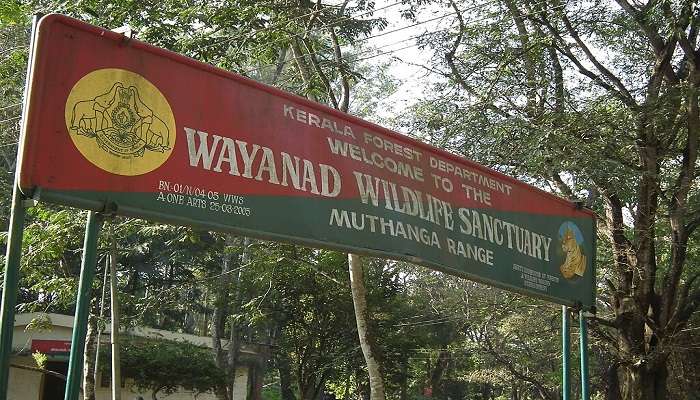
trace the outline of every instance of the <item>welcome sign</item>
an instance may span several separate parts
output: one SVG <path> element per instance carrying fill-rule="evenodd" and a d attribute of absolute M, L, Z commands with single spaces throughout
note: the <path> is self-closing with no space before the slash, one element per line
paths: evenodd
<path fill-rule="evenodd" d="M 410 261 L 453 274 L 567 305 L 594 306 L 595 223 L 592 213 L 573 204 L 474 163 L 357 118 L 199 62 L 58 14 L 42 18 L 37 39 L 20 158 L 20 186 L 25 195 L 41 200 L 98 211 L 109 209 L 123 215 Z"/>

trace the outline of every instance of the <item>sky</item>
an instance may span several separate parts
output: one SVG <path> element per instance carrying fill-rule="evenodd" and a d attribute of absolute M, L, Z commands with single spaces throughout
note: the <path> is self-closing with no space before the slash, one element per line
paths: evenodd
<path fill-rule="evenodd" d="M 375 53 L 392 53 L 376 57 L 368 61 L 376 63 L 392 61 L 389 71 L 391 75 L 401 82 L 397 91 L 382 102 L 384 106 L 377 109 L 379 118 L 389 118 L 396 115 L 419 99 L 430 82 L 430 74 L 419 65 L 426 65 L 431 57 L 431 51 L 427 49 L 420 49 L 416 44 L 415 38 L 424 33 L 447 27 L 452 21 L 449 17 L 422 23 L 424 21 L 433 19 L 448 12 L 443 8 L 434 6 L 421 8 L 415 22 L 402 18 L 401 11 L 407 7 L 396 0 L 377 0 L 375 7 L 376 11 L 372 17 L 376 18 L 383 17 L 388 21 L 388 26 L 380 31 L 375 31 L 372 38 L 366 41 L 366 45 L 377 49 Z"/>

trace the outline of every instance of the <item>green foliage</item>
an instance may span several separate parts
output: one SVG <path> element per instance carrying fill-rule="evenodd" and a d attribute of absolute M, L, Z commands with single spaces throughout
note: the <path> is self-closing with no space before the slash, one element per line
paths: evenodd
<path fill-rule="evenodd" d="M 545 8 L 541 1 L 512 2 L 523 9 L 529 42 L 525 46 L 506 1 L 486 2 L 456 1 L 467 21 L 462 27 L 452 13 L 444 19 L 453 26 L 428 32 L 420 41 L 423 51 L 434 51 L 428 70 L 441 72 L 423 99 L 392 121 L 411 135 L 561 195 L 589 199 L 604 226 L 608 204 L 600 200 L 613 192 L 620 200 L 627 220 L 621 230 L 633 243 L 648 230 L 633 227 L 639 205 L 640 171 L 640 125 L 655 127 L 666 146 L 658 162 L 659 218 L 654 227 L 658 282 L 652 300 L 664 289 L 660 278 L 672 271 L 674 226 L 666 220 L 688 135 L 682 117 L 694 103 L 683 100 L 676 119 L 665 118 L 681 92 L 690 91 L 689 82 L 661 87 L 658 100 L 636 109 L 581 74 L 577 66 L 557 48 L 555 32 L 565 33 L 562 10 L 595 50 L 607 54 L 604 61 L 637 101 L 643 102 L 647 74 L 654 69 L 654 55 L 635 22 L 611 2 L 578 2 Z M 258 241 L 232 240 L 218 234 L 118 218 L 111 222 L 119 244 L 118 282 L 124 325 L 150 327 L 211 336 L 216 312 L 222 315 L 221 337 L 262 344 L 271 351 L 268 372 L 279 385 L 264 389 L 264 398 L 281 399 L 285 384 L 298 398 L 313 399 L 323 390 L 342 398 L 360 397 L 367 389 L 348 284 L 346 256 L 336 252 Z M 0 223 L 7 224 L 29 34 L 28 17 L 32 11 L 61 12 L 110 29 L 130 24 L 140 39 L 331 105 L 332 97 L 347 82 L 352 90 L 351 112 L 372 119 L 382 98 L 397 89 L 386 65 L 358 64 L 361 40 L 388 22 L 371 14 L 374 1 L 352 1 L 346 9 L 315 1 L 138 1 L 134 0 L 10 1 L 0 3 L 0 122 Z M 371 259 L 366 263 L 368 299 L 390 397 L 412 399 L 431 387 L 436 398 L 554 398 L 559 384 L 558 308 L 406 264 Z M 41 204 L 28 212 L 18 310 L 73 313 L 85 213 Z M 224 367 L 217 367 L 210 350 L 183 343 L 126 338 L 123 347 L 124 376 L 134 379 L 139 387 L 169 394 L 179 386 L 201 392 L 224 386 Z M 671 388 L 678 394 L 698 383 L 697 312 L 664 343 L 670 354 Z M 620 337 L 606 327 L 593 325 L 593 388 L 600 394 L 610 367 L 635 363 L 617 349 Z M 598 269 L 600 280 L 620 284 L 615 252 L 606 236 L 600 235 Z M 697 230 L 690 237 L 680 282 L 687 285 L 700 271 Z M 663 7 L 675 12 L 678 4 L 661 2 L 644 12 L 665 37 L 675 29 Z M 617 289 L 601 285 L 600 317 L 615 319 Z M 435 10 L 447 2 L 404 1 L 399 12 L 414 22 L 429 2 Z M 687 203 L 696 214 L 700 197 L 695 172 Z M 337 36 L 345 56 L 336 60 L 329 26 Z M 103 272 L 107 241 L 100 243 L 99 275 Z M 232 270 L 222 275 L 222 258 L 230 257 Z M 446 61 L 458 38 L 454 53 L 455 72 Z M 300 59 L 308 64 L 309 77 L 302 79 Z M 545 15 L 553 19 L 552 31 L 541 24 Z M 304 57 L 296 59 L 290 46 L 298 45 Z M 558 79 L 555 59 L 565 75 Z M 95 279 L 94 288 L 98 294 L 102 280 Z M 289 373 L 289 382 L 281 383 L 284 372 Z M 323 74 L 311 67 L 315 60 Z"/>
<path fill-rule="evenodd" d="M 0 3 L 0 26 L 5 25 L 23 24 L 27 22 L 27 8 L 25 4 L 21 1 L 17 0 L 7 0 Z"/>
<path fill-rule="evenodd" d="M 126 337 L 120 340 L 120 353 L 122 369 L 121 373 L 123 378 L 132 379 L 137 388 L 158 393 L 171 394 L 181 388 L 199 393 L 215 390 L 223 384 L 224 376 L 214 363 L 211 357 L 210 350 L 185 342 L 179 342 L 131 337 Z M 109 352 L 103 352 L 102 373 L 109 373 Z"/>
<path fill-rule="evenodd" d="M 47 364 L 48 360 L 48 355 L 44 354 L 37 351 L 31 354 L 35 362 L 37 367 L 41 369 L 46 369 Z"/>
<path fill-rule="evenodd" d="M 401 121 L 407 130 L 444 148 L 568 198 L 584 200 L 597 213 L 599 233 L 597 270 L 600 284 L 598 309 L 601 325 L 594 328 L 594 343 L 598 356 L 593 362 L 595 388 L 608 396 L 641 399 L 643 391 L 665 397 L 665 388 L 678 385 L 666 382 L 665 369 L 683 356 L 672 343 L 682 339 L 685 325 L 660 311 L 673 309 L 676 316 L 686 315 L 682 310 L 697 310 L 700 287 L 689 278 L 698 275 L 695 260 L 684 256 L 696 253 L 698 212 L 697 159 L 698 115 L 688 111 L 697 107 L 698 77 L 692 72 L 696 64 L 698 14 L 688 2 L 651 2 L 639 5 L 626 2 L 554 3 L 502 1 L 486 4 L 469 0 L 449 1 L 453 8 L 473 10 L 473 15 L 452 16 L 453 24 L 447 29 L 426 33 L 420 41 L 435 52 L 427 68 L 446 72 Z M 529 374 L 541 382 L 557 382 L 546 361 L 530 365 L 535 356 L 519 357 L 518 348 L 544 348 L 547 343 L 521 337 L 509 326 L 528 328 L 509 315 L 522 312 L 509 306 L 500 322 L 483 331 L 500 340 L 493 345 L 510 350 L 504 356 L 489 352 L 501 368 L 514 363 L 531 367 Z M 688 29 L 691 40 L 680 47 L 676 34 L 683 41 Z M 683 178 L 692 176 L 693 183 L 683 189 Z M 683 285 L 686 293 L 679 298 L 676 289 Z M 663 60 L 658 45 L 666 46 Z M 503 376 L 518 376 L 513 370 Z M 655 73 L 662 64 L 664 73 Z M 644 364 L 653 359 L 657 364 Z"/>
<path fill-rule="evenodd" d="M 40 314 L 33 319 L 26 325 L 25 330 L 27 332 L 46 332 L 52 330 L 52 322 L 47 314 Z"/>

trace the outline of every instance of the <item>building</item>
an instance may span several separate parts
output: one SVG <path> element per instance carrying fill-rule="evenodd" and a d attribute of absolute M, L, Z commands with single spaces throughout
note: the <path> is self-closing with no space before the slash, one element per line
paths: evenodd
<path fill-rule="evenodd" d="M 27 313 L 16 315 L 13 336 L 13 353 L 10 370 L 8 400 L 62 400 L 64 396 L 65 379 L 61 377 L 67 374 L 73 322 L 73 316 L 48 313 Z M 241 351 L 242 366 L 236 370 L 235 391 L 235 399 L 248 399 L 249 393 L 254 392 L 255 369 L 262 359 L 260 349 L 252 345 L 244 345 Z M 121 333 L 131 336 L 156 340 L 185 341 L 199 346 L 211 348 L 212 338 L 141 327 Z M 152 399 L 151 392 L 139 392 L 128 379 L 123 382 L 121 399 L 125 400 Z M 111 398 L 111 391 L 109 376 L 102 377 L 99 372 L 95 390 L 97 400 L 106 400 Z M 182 389 L 170 395 L 158 394 L 158 399 L 178 400 L 195 399 L 195 394 Z M 46 373 L 37 368 L 33 355 L 34 351 L 47 355 L 46 369 L 58 374 Z M 196 396 L 198 400 L 216 399 L 213 393 L 203 393 Z M 109 341 L 109 329 L 107 335 L 103 335 L 103 341 Z"/>

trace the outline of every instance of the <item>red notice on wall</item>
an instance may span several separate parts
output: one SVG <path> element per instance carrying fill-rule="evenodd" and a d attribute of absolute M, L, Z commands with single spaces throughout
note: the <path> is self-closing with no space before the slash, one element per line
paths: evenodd
<path fill-rule="evenodd" d="M 71 344 L 71 340 L 44 340 L 34 339 L 31 343 L 31 349 L 32 353 L 39 352 L 45 354 L 66 354 L 70 353 Z"/>

